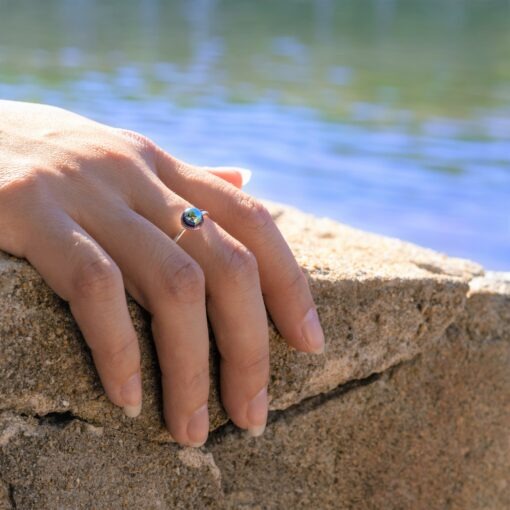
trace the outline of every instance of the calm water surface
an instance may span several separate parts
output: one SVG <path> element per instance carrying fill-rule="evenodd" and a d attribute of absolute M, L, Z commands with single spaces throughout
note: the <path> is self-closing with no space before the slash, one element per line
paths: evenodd
<path fill-rule="evenodd" d="M 142 131 L 178 157 L 200 164 L 246 166 L 256 173 L 247 190 L 260 197 L 280 201 L 372 231 L 396 236 L 455 255 L 472 258 L 492 269 L 510 270 L 510 4 L 509 0 L 282 0 L 268 1 L 216 0 L 171 1 L 159 0 L 76 0 L 28 1 L 0 0 L 0 97 L 50 103 L 77 111 L 104 122 Z"/>

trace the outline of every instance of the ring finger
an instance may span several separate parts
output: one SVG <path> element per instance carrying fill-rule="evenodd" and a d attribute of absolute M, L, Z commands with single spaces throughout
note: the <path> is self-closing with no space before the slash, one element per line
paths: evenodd
<path fill-rule="evenodd" d="M 94 208 L 81 215 L 83 225 L 108 253 L 121 269 L 127 290 L 138 302 L 152 314 L 152 326 L 162 377 L 165 421 L 174 439 L 183 444 L 198 446 L 206 441 L 209 426 L 207 406 L 209 387 L 209 348 L 207 322 L 205 310 L 205 293 L 203 273 L 198 264 L 157 227 L 124 204 L 98 194 Z M 179 228 L 176 221 L 173 229 Z"/>

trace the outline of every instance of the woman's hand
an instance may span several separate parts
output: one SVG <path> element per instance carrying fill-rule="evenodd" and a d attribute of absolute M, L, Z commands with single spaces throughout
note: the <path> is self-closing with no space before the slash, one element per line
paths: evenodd
<path fill-rule="evenodd" d="M 224 407 L 235 424 L 256 436 L 263 432 L 267 418 L 269 362 L 267 318 L 264 303 L 286 342 L 300 351 L 322 353 L 325 341 L 305 277 L 265 207 L 233 185 L 241 186 L 241 175 L 235 171 L 221 170 L 208 172 L 176 160 L 142 135 L 106 126 L 58 108 L 0 100 L 0 248 L 16 256 L 27 258 L 59 296 L 66 300 L 86 340 L 108 397 L 131 417 L 140 413 L 142 399 L 139 344 L 127 309 L 124 287 L 152 316 L 152 327 L 162 375 L 165 420 L 172 436 L 178 443 L 196 446 L 203 444 L 208 435 L 209 347 L 206 308 L 221 356 L 221 396 Z M 180 215 L 190 204 L 210 212 L 201 230 L 186 233 L 178 243 L 172 240 L 181 229 Z"/>

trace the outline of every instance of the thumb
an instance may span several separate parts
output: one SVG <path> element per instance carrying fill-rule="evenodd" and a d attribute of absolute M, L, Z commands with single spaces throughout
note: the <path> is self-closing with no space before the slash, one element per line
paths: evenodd
<path fill-rule="evenodd" d="M 250 181 L 252 174 L 250 170 L 241 168 L 233 167 L 208 167 L 203 169 L 217 176 L 232 184 L 240 189 L 244 186 Z"/>

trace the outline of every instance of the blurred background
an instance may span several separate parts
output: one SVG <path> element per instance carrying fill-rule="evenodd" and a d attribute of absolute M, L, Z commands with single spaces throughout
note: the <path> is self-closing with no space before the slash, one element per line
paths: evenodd
<path fill-rule="evenodd" d="M 244 166 L 255 172 L 247 191 L 257 196 L 281 202 L 370 231 L 393 236 L 483 263 L 489 269 L 510 270 L 510 0 L 16 0 L 0 0 L 0 98 L 44 102 L 68 108 L 103 122 L 140 131 L 178 157 L 197 164 Z"/>

